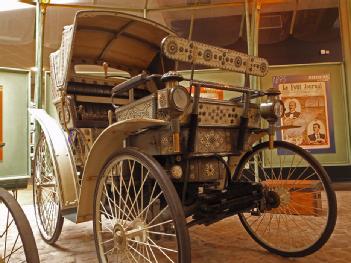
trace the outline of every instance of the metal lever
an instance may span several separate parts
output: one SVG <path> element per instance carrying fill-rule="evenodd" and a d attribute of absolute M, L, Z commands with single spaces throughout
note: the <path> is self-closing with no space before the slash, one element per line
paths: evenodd
<path fill-rule="evenodd" d="M 162 75 L 155 74 L 149 75 L 145 72 L 131 78 L 128 80 L 124 81 L 124 82 L 117 85 L 113 88 L 112 89 L 112 93 L 111 98 L 112 104 L 115 108 L 119 107 L 113 103 L 113 98 L 117 95 L 121 93 L 129 91 L 131 89 L 136 87 L 141 84 L 154 78 L 160 78 L 161 76 Z"/>
<path fill-rule="evenodd" d="M 108 67 L 109 67 L 108 63 L 104 62 L 103 63 L 102 65 L 103 67 L 105 79 L 109 78 L 108 77 Z"/>

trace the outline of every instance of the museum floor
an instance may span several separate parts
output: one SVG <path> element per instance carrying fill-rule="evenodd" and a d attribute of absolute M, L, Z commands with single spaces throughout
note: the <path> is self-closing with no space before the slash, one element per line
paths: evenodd
<path fill-rule="evenodd" d="M 329 242 L 318 252 L 305 258 L 295 259 L 286 259 L 270 254 L 260 247 L 250 238 L 241 225 L 237 217 L 224 220 L 208 227 L 200 226 L 193 227 L 190 231 L 192 243 L 192 263 L 238 263 L 243 262 L 256 263 L 267 263 L 294 262 L 298 263 L 327 262 L 339 263 L 344 262 L 351 262 L 351 191 L 337 191 L 338 203 L 338 219 L 336 228 Z M 31 197 L 31 190 L 20 191 L 19 199 L 31 223 L 39 251 L 41 262 L 60 263 L 87 262 L 97 262 L 95 253 L 94 240 L 91 222 L 84 223 L 76 225 L 66 219 L 61 236 L 55 247 L 51 247 L 41 240 L 37 227 L 36 228 L 33 208 L 30 203 Z"/>

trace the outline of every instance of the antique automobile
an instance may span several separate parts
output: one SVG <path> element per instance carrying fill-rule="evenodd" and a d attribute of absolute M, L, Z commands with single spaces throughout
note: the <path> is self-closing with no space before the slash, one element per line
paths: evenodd
<path fill-rule="evenodd" d="M 125 14 L 106 11 L 82 11 L 77 13 L 74 24 L 64 28 L 61 48 L 50 56 L 53 104 L 54 102 L 60 121 L 55 120 L 42 109 L 30 109 L 31 113 L 39 123 L 42 131 L 36 147 L 34 174 L 34 194 L 37 224 L 44 240 L 51 245 L 59 238 L 64 218 L 77 223 L 92 220 L 98 258 L 100 262 L 191 262 L 191 252 L 188 228 L 200 224 L 209 225 L 237 214 L 249 235 L 264 248 L 281 256 L 292 257 L 306 256 L 320 249 L 329 239 L 336 223 L 336 198 L 326 171 L 312 155 L 298 146 L 274 139 L 277 129 L 294 128 L 277 125 L 284 112 L 284 106 L 279 99 L 279 90 L 273 89 L 254 90 L 249 87 L 249 76 L 263 77 L 268 71 L 268 64 L 265 59 L 177 37 L 174 32 L 150 20 Z M 241 87 L 199 80 L 183 76 L 177 69 L 180 62 L 244 74 L 246 83 Z M 207 99 L 200 96 L 201 87 L 224 90 L 234 95 L 228 100 Z M 83 65 L 100 66 L 102 74 L 84 74 L 78 69 Z M 253 99 L 263 101 L 259 104 L 253 103 Z"/>

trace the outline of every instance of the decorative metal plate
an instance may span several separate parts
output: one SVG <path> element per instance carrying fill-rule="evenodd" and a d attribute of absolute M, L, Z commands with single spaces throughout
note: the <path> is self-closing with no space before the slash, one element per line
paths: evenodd
<path fill-rule="evenodd" d="M 224 126 L 240 126 L 240 117 L 242 113 L 243 109 L 240 105 L 230 104 L 226 103 L 200 102 L 199 105 L 199 112 L 198 110 L 199 118 L 199 125 Z M 249 127 L 260 127 L 260 114 L 258 108 L 249 108 Z"/>
<path fill-rule="evenodd" d="M 200 153 L 219 153 L 230 152 L 232 151 L 233 143 L 235 143 L 233 136 L 233 129 L 211 128 L 197 128 L 197 136 L 196 143 L 195 152 Z"/>
<path fill-rule="evenodd" d="M 118 121 L 127 120 L 127 119 L 146 118 L 150 118 L 148 119 L 156 118 L 156 104 L 154 96 L 151 95 L 144 98 L 136 101 L 124 106 L 122 106 L 116 110 L 116 117 Z"/>
<path fill-rule="evenodd" d="M 189 177 L 190 181 L 204 182 L 209 181 L 219 180 L 224 178 L 226 173 L 224 165 L 215 158 L 199 158 L 201 159 L 196 159 L 191 161 L 190 164 L 190 175 Z"/>
<path fill-rule="evenodd" d="M 268 63 L 265 59 L 230 50 L 208 45 L 198 42 L 192 41 L 174 36 L 168 36 L 162 40 L 162 51 L 168 58 L 179 61 L 184 62 L 197 64 L 211 67 L 212 68 L 219 68 L 240 73 L 244 73 L 257 76 L 265 76 L 268 72 Z"/>

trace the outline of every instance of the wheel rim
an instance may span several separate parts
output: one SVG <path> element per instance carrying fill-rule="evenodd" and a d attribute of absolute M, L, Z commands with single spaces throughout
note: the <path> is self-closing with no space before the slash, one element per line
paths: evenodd
<path fill-rule="evenodd" d="M 125 155 L 117 157 L 107 166 L 102 175 L 97 191 L 95 207 L 96 218 L 95 223 L 99 254 L 102 262 L 178 262 L 179 254 L 177 233 L 165 195 L 152 172 L 143 162 L 134 157 Z"/>
<path fill-rule="evenodd" d="M 21 237 L 14 220 L 14 217 L 10 211 L 0 198 L 0 219 L 1 217 L 0 224 L 0 263 L 7 262 L 25 262 L 26 258 L 22 241 Z"/>
<path fill-rule="evenodd" d="M 275 202 L 276 207 L 268 211 L 259 212 L 257 208 L 245 213 L 240 214 L 240 218 L 245 227 L 253 238 L 266 248 L 292 255 L 295 253 L 303 253 L 309 250 L 308 254 L 313 252 L 326 242 L 329 237 L 334 226 L 331 219 L 331 199 L 329 186 L 326 177 L 323 173 L 324 170 L 307 154 L 302 154 L 300 150 L 296 150 L 297 147 L 277 146 L 273 149 L 269 149 L 267 143 L 265 147 L 260 147 L 258 151 L 254 151 L 246 160 L 237 174 L 239 180 L 252 182 L 254 181 L 262 183 L 268 191 L 272 191 L 274 195 L 279 197 L 279 203 Z M 288 167 L 283 169 L 283 166 Z"/>
<path fill-rule="evenodd" d="M 31 228 L 27 219 L 23 211 L 16 200 L 17 196 L 17 191 L 13 191 L 13 196 L 4 189 L 0 188 L 0 263 L 10 262 L 32 262 L 34 263 L 39 262 L 38 252 Z"/>
<path fill-rule="evenodd" d="M 46 241 L 51 240 L 55 234 L 60 216 L 60 212 L 59 195 L 57 191 L 58 188 L 52 160 L 45 137 L 46 136 L 42 136 L 37 146 L 37 149 L 35 161 L 34 182 L 34 200 L 37 223 L 41 234 Z"/>

